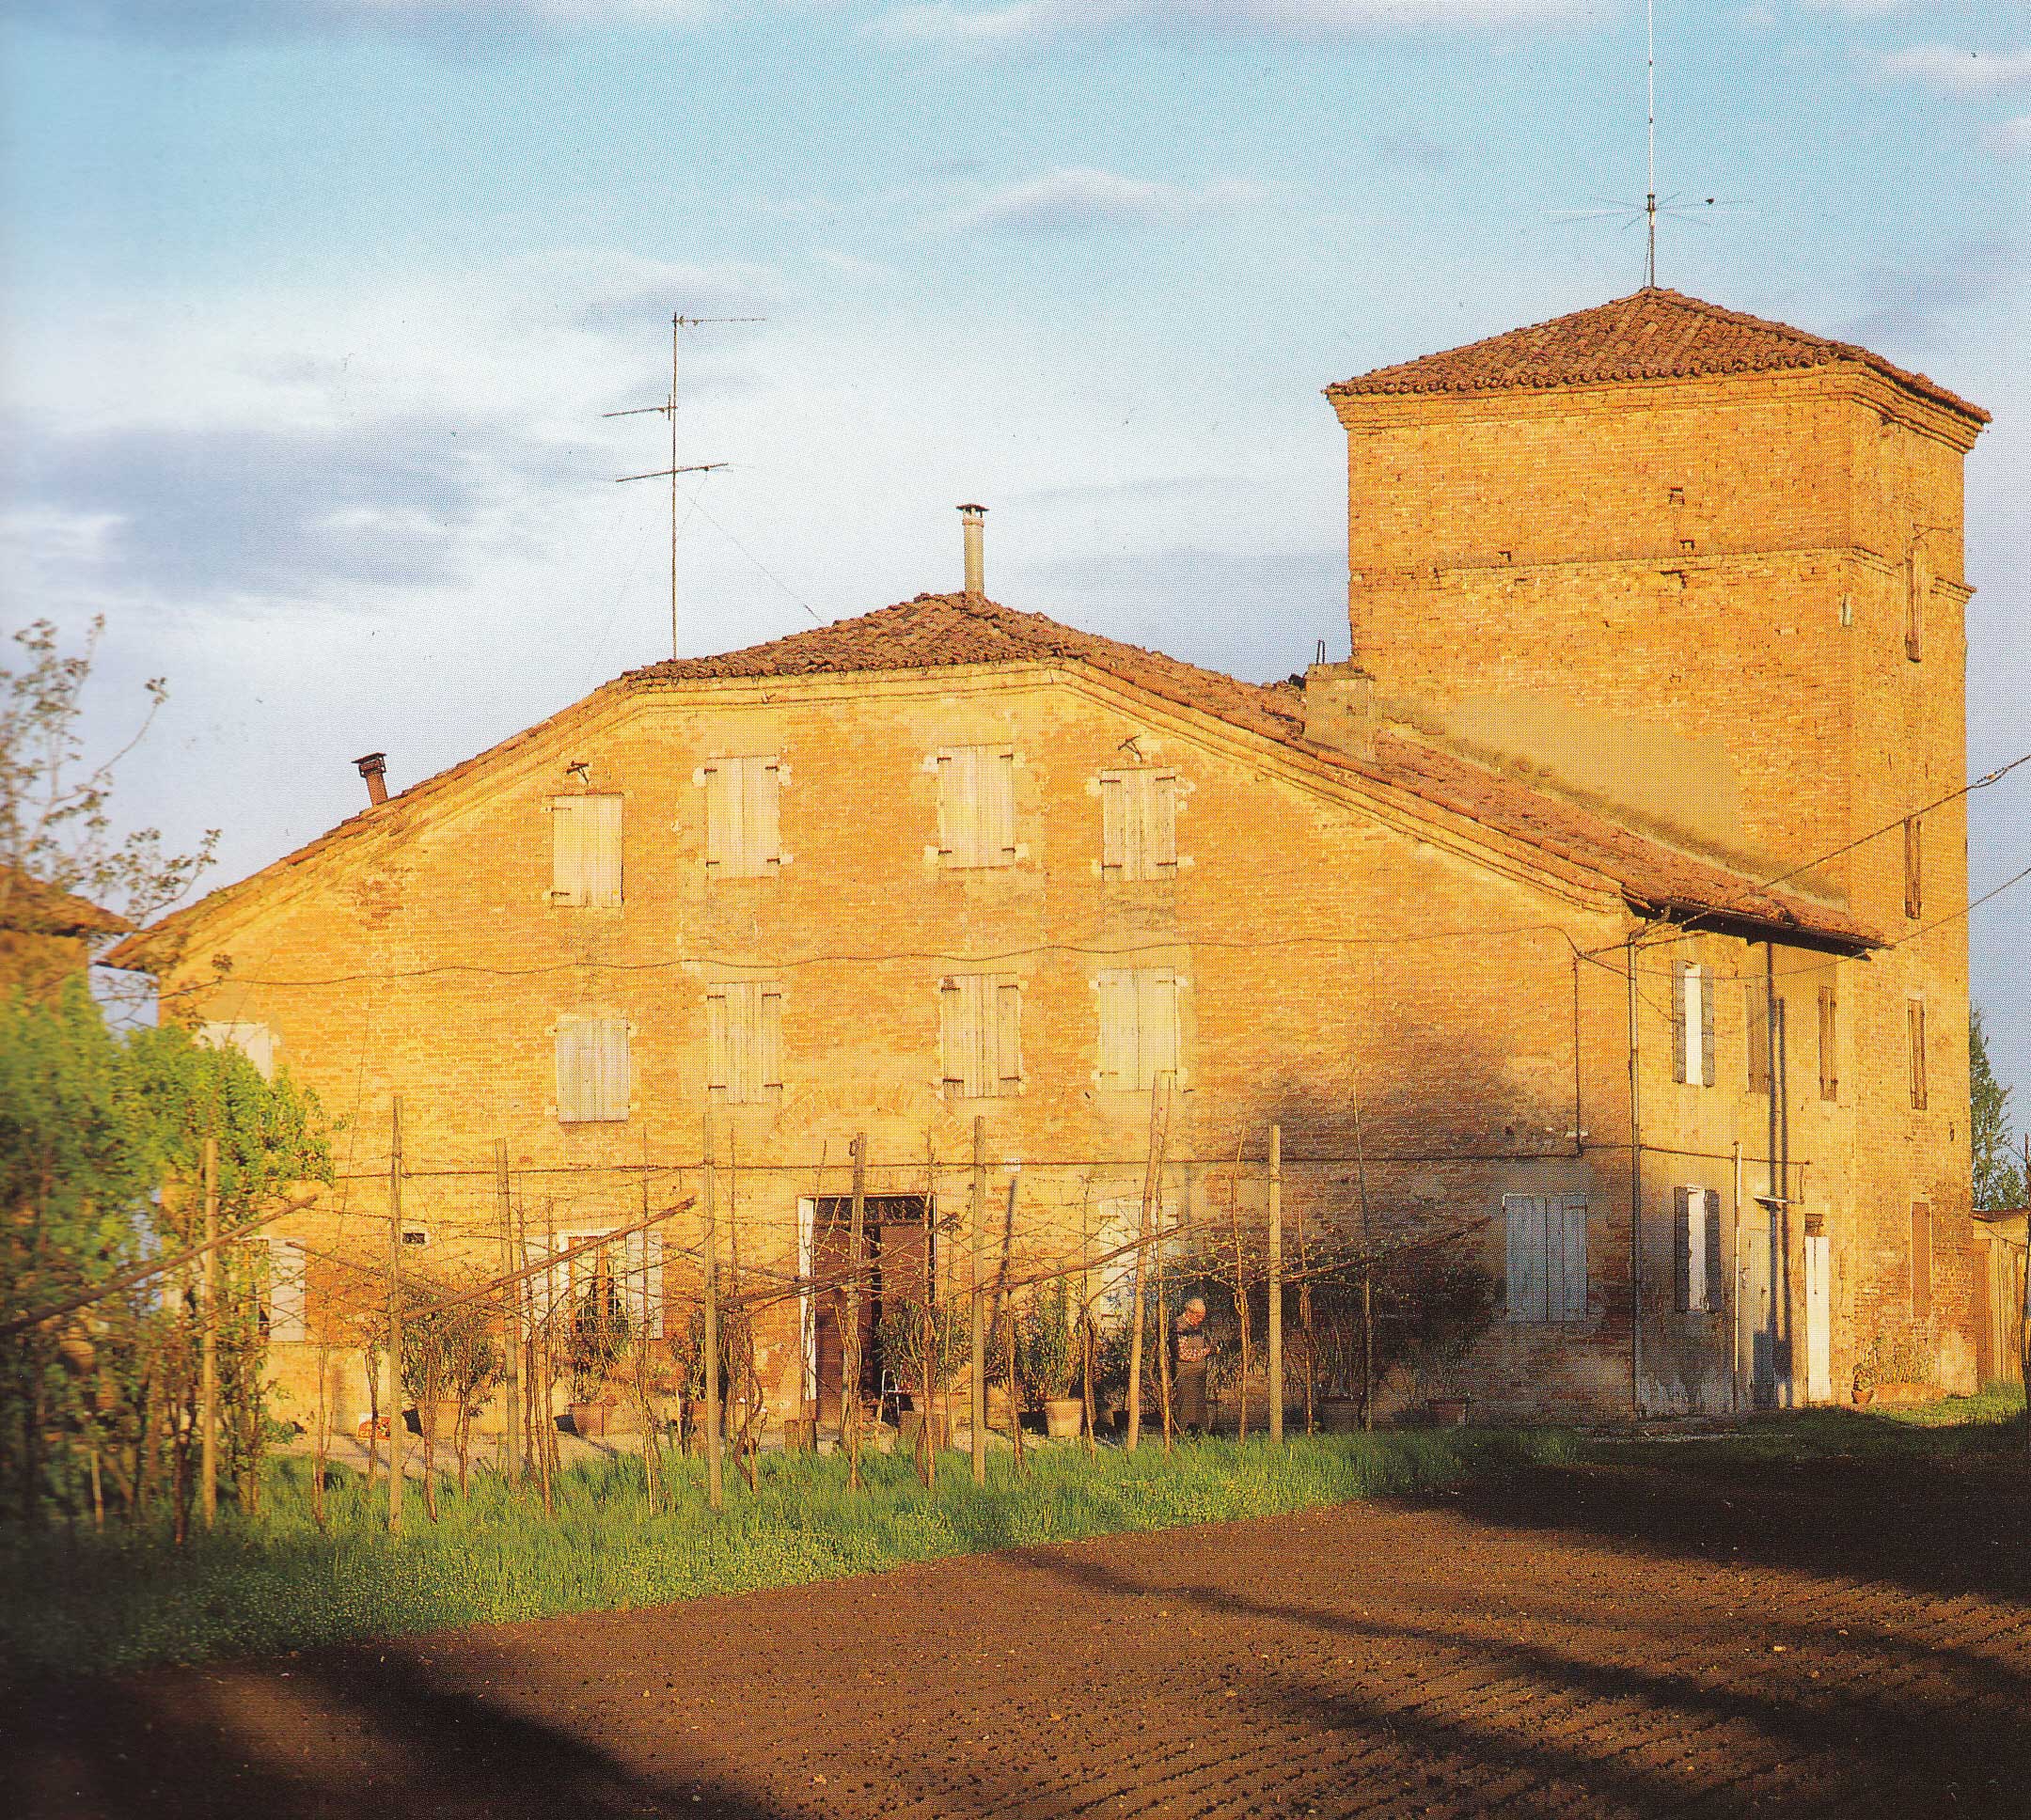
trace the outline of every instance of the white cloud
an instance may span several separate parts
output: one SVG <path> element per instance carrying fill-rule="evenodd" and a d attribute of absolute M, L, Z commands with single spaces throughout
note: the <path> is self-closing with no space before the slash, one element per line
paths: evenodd
<path fill-rule="evenodd" d="M 691 26 L 721 11 L 724 0 L 0 0 L 0 15 L 81 34 L 129 37 L 159 43 L 189 44 L 386 36 L 446 39 L 484 39 L 534 30 Z"/>
<path fill-rule="evenodd" d="M 2031 156 L 2031 115 L 2021 115 L 2002 122 L 1991 130 L 1987 136 L 1987 142 L 1992 149 L 2004 156 Z"/>
<path fill-rule="evenodd" d="M 1261 201 L 1264 193 L 1258 185 L 1228 180 L 1195 189 L 1139 179 L 1094 167 L 1063 167 L 991 192 L 954 216 L 952 225 L 961 230 L 996 229 L 1032 234 L 1064 234 L 1109 227 L 1175 224 L 1194 215 L 1231 210 Z"/>
<path fill-rule="evenodd" d="M 1006 0 L 1001 4 L 966 6 L 936 0 L 895 8 L 871 24 L 870 30 L 891 39 L 986 47 L 1130 28 L 1301 38 L 1327 38 L 1377 30 L 1454 28 L 1468 30 L 1567 24 L 1591 17 L 1600 9 L 1598 0 Z"/>
<path fill-rule="evenodd" d="M 1941 43 L 1928 43 L 1886 54 L 1881 59 L 1881 71 L 1892 78 L 1919 81 L 1950 93 L 1972 96 L 2007 92 L 2031 85 L 2031 49 L 1984 53 Z"/>

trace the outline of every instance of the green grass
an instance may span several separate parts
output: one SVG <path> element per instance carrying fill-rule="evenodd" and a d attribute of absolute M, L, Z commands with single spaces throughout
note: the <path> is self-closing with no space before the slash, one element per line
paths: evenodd
<path fill-rule="evenodd" d="M 2020 1385 L 1996 1383 L 1974 1396 L 1945 1398 L 1923 1404 L 1854 1409 L 1834 1406 L 1816 1407 L 1755 1419 L 1696 1446 L 1677 1446 L 1675 1452 L 1745 1462 L 1795 1463 L 1817 1460 L 1944 1461 L 2021 1457 L 2023 1451 L 2024 1392 Z M 1637 1439 L 1621 1443 L 1592 1443 L 1583 1451 L 1588 1458 L 1628 1460 L 1661 1444 Z"/>
<path fill-rule="evenodd" d="M 1005 1452 L 990 1456 L 986 1486 L 974 1488 L 963 1454 L 943 1455 L 936 1490 L 924 1490 L 906 1457 L 868 1456 L 863 1492 L 850 1493 L 838 1457 L 764 1455 L 756 1493 L 730 1470 L 723 1514 L 706 1510 L 701 1467 L 679 1467 L 676 1509 L 650 1515 L 638 1460 L 623 1457 L 560 1475 L 555 1521 L 492 1476 L 476 1479 L 469 1498 L 441 1497 L 442 1521 L 432 1526 L 412 1484 L 401 1540 L 385 1534 L 385 1481 L 370 1497 L 354 1472 L 333 1468 L 326 1532 L 310 1521 L 308 1462 L 285 1458 L 271 1468 L 258 1522 L 231 1516 L 179 1551 L 162 1538 L 87 1531 L 0 1538 L 0 1661 L 15 1671 L 96 1671 L 287 1650 L 480 1623 L 641 1606 L 859 1574 L 970 1552 L 1259 1515 L 1378 1495 L 1413 1492 L 1575 1455 L 1567 1433 L 1448 1430 L 1295 1439 L 1279 1453 L 1261 1442 L 1207 1441 L 1164 1452 L 1035 1449 L 1022 1476 Z"/>

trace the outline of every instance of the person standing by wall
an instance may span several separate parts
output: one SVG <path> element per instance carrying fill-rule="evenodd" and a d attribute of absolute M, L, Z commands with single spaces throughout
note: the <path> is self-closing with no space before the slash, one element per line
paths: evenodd
<path fill-rule="evenodd" d="M 1188 1435 L 1195 1436 L 1204 1434 L 1207 1424 L 1206 1386 L 1208 1366 L 1213 1351 L 1211 1339 L 1204 1329 L 1207 1309 L 1204 1299 L 1194 1295 L 1183 1305 L 1175 1325 L 1175 1376 L 1176 1403 L 1179 1423 Z"/>

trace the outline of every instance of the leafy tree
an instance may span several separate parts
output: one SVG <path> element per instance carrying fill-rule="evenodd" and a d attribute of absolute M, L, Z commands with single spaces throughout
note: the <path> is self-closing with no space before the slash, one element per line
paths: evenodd
<path fill-rule="evenodd" d="M 1971 1122 L 1974 1205 L 1978 1211 L 2012 1208 L 2025 1204 L 2027 1185 L 2013 1155 L 2007 1113 L 2014 1089 L 1996 1080 L 1988 1056 L 1982 1012 L 1978 1006 L 1972 1009 L 1969 1028 L 1972 1108 Z"/>

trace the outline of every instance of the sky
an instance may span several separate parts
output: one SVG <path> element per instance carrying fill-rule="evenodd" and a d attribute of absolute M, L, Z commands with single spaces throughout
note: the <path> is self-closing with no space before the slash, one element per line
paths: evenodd
<path fill-rule="evenodd" d="M 663 419 L 604 416 L 664 399 L 672 310 L 710 318 L 683 342 L 682 461 L 726 464 L 683 482 L 679 644 L 686 654 L 739 646 L 960 582 L 955 503 L 988 503 L 987 588 L 1004 602 L 1260 680 L 1346 651 L 1344 439 L 1319 389 L 1338 378 L 1629 293 L 1642 278 L 1645 189 L 1645 17 L 1640 0 L 0 0 L 0 573 L 8 621 L 107 622 L 90 698 L 95 739 L 131 730 L 148 676 L 166 676 L 171 698 L 120 780 L 118 812 L 184 846 L 220 827 L 219 884 L 265 864 L 360 806 L 354 755 L 382 748 L 400 790 L 670 650 L 667 492 L 615 478 L 668 464 Z M 1657 23 L 1659 194 L 1691 205 L 1661 227 L 1660 282 L 1880 351 L 1995 413 L 1968 466 L 1970 768 L 1977 774 L 2031 747 L 2031 22 L 2008 0 L 1663 0 Z M 1976 982 L 2000 1065 L 2031 1117 L 2031 882 L 1972 913 Z M 1971 800 L 1974 891 L 2031 865 L 2031 765 Z"/>

